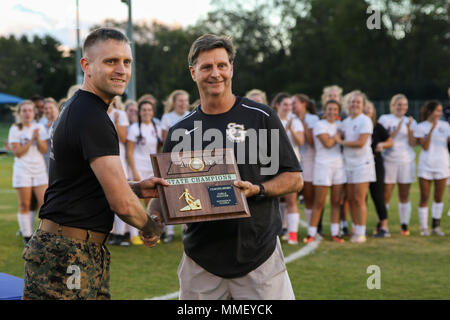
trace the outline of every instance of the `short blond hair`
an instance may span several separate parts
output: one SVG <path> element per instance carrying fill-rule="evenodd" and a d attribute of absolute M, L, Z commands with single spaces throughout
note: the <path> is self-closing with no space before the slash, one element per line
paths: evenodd
<path fill-rule="evenodd" d="M 246 93 L 245 97 L 251 99 L 252 96 L 260 96 L 262 99 L 264 104 L 267 104 L 267 97 L 265 92 L 261 90 L 257 89 L 252 89 Z"/>
<path fill-rule="evenodd" d="M 342 101 L 342 96 L 343 90 L 340 86 L 336 85 L 330 85 L 332 86 L 327 86 L 323 88 L 323 91 L 321 97 L 321 102 L 322 106 L 324 106 L 326 102 L 326 97 L 330 91 L 335 91 L 338 93 L 339 99 L 340 101 L 337 102 L 341 103 Z"/>
<path fill-rule="evenodd" d="M 72 85 L 68 90 L 67 95 L 67 99 L 70 99 L 74 94 L 77 90 L 81 89 L 82 85 L 80 84 L 74 84 L 76 85 Z"/>
<path fill-rule="evenodd" d="M 407 97 L 403 94 L 397 94 L 393 96 L 390 101 L 390 113 L 393 113 L 394 111 L 394 107 L 395 105 L 398 101 L 399 100 L 404 98 L 405 99 L 408 101 Z"/>
<path fill-rule="evenodd" d="M 188 98 L 189 100 L 189 94 L 185 90 L 177 89 L 179 90 L 175 90 L 172 92 L 170 94 L 167 98 L 163 103 L 165 107 L 164 110 L 164 112 L 165 114 L 171 112 L 174 108 L 177 97 L 181 95 L 186 95 Z"/>

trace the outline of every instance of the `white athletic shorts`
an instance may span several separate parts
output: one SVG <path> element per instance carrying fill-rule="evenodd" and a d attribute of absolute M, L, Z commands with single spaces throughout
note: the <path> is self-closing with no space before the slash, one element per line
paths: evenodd
<path fill-rule="evenodd" d="M 303 179 L 306 182 L 313 182 L 314 172 L 314 159 L 305 158 L 301 158 L 301 163 Z"/>
<path fill-rule="evenodd" d="M 23 170 L 13 170 L 13 175 L 12 182 L 13 188 L 30 187 L 34 187 L 43 185 L 47 185 L 49 180 L 47 172 L 45 168 L 38 174 L 32 174 L 28 172 L 24 172 Z"/>
<path fill-rule="evenodd" d="M 385 173 L 385 177 L 384 184 L 394 184 L 398 183 L 403 184 L 410 184 L 416 182 L 415 169 L 415 162 L 405 163 L 386 161 L 385 159 L 384 164 Z"/>
<path fill-rule="evenodd" d="M 246 275 L 238 278 L 225 278 L 219 277 L 210 273 L 197 264 L 184 253 L 178 269 L 178 274 L 180 285 L 180 300 L 228 300 L 232 298 L 234 300 L 294 300 L 295 298 L 289 276 L 287 272 L 283 254 L 280 242 L 277 236 L 277 243 L 276 248 L 271 256 L 260 266 Z"/>
<path fill-rule="evenodd" d="M 448 171 L 444 172 L 440 171 L 432 171 L 424 169 L 419 168 L 418 171 L 418 177 L 421 178 L 428 180 L 440 180 L 448 178 L 447 179 L 447 184 L 449 184 L 448 181 L 449 175 Z"/>
<path fill-rule="evenodd" d="M 316 163 L 314 167 L 314 174 L 313 185 L 320 186 L 328 186 L 345 184 L 347 180 L 346 177 L 346 173 L 344 167 L 333 167 L 320 164 Z"/>
<path fill-rule="evenodd" d="M 347 183 L 350 184 L 356 184 L 368 182 L 374 182 L 376 181 L 376 177 L 375 166 L 373 162 L 354 167 L 347 167 L 345 168 Z"/>

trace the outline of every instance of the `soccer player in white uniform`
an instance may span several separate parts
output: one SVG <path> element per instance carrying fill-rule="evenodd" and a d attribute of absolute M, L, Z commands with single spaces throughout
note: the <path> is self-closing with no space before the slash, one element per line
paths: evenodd
<path fill-rule="evenodd" d="M 276 110 L 291 143 L 298 160 L 300 161 L 300 155 L 298 149 L 298 147 L 304 144 L 304 129 L 301 122 L 292 112 L 292 98 L 286 93 L 278 93 L 272 101 L 272 107 Z M 297 193 L 292 193 L 284 196 L 287 206 L 287 224 L 289 237 L 288 244 L 298 244 L 299 213 L 297 205 Z"/>
<path fill-rule="evenodd" d="M 133 181 L 139 181 L 153 176 L 153 170 L 150 158 L 150 154 L 157 153 L 162 141 L 161 138 L 161 128 L 152 120 L 154 113 L 152 104 L 148 101 L 144 100 L 138 104 L 138 122 L 133 124 L 129 128 L 126 143 L 126 155 L 128 164 L 131 170 Z M 137 245 L 143 244 L 138 234 L 138 230 L 136 228 L 130 227 L 130 235 L 131 243 Z M 147 206 L 149 201 L 146 198 L 145 205 Z"/>
<path fill-rule="evenodd" d="M 443 236 L 444 234 L 440 228 L 440 220 L 442 216 L 444 203 L 442 202 L 447 180 L 450 175 L 449 164 L 449 154 L 447 144 L 450 138 L 450 127 L 448 122 L 440 120 L 443 108 L 439 101 L 433 100 L 425 102 L 421 112 L 421 121 L 414 132 L 414 136 L 418 139 L 422 149 L 419 157 L 418 168 L 418 173 L 420 190 L 419 217 L 421 229 L 421 235 L 425 236 L 429 236 L 428 225 L 428 202 L 431 184 L 434 180 L 434 200 L 432 206 L 432 233 Z"/>
<path fill-rule="evenodd" d="M 30 205 L 32 193 L 36 196 L 38 207 L 43 204 L 45 191 L 48 185 L 48 176 L 44 156 L 47 152 L 48 147 L 47 142 L 48 136 L 44 127 L 34 121 L 35 113 L 35 108 L 33 102 L 28 99 L 18 105 L 17 111 L 20 121 L 19 123 L 12 125 L 9 131 L 8 142 L 11 149 L 14 155 L 13 176 L 12 183 L 17 192 L 19 205 L 18 220 L 21 232 L 24 239 L 25 243 L 30 239 L 33 233 L 35 215 L 36 211 L 30 211 Z"/>
<path fill-rule="evenodd" d="M 170 128 L 175 124 L 191 112 L 187 109 L 189 109 L 189 95 L 186 91 L 182 90 L 174 90 L 169 96 L 164 103 L 165 107 L 165 111 L 162 117 L 161 121 L 162 137 L 162 141 L 164 141 Z M 169 225 L 165 227 L 165 234 L 163 238 L 163 243 L 169 243 L 173 241 L 174 235 L 174 225 Z"/>
<path fill-rule="evenodd" d="M 304 186 L 302 191 L 305 207 L 304 211 L 305 211 L 306 222 L 309 223 L 312 212 L 314 200 L 313 174 L 315 153 L 313 135 L 312 131 L 315 124 L 319 119 L 313 103 L 310 101 L 309 97 L 303 94 L 297 94 L 293 96 L 293 112 L 302 123 L 304 128 L 305 136 L 305 143 L 298 148 L 301 158 L 302 173 L 304 181 Z"/>
<path fill-rule="evenodd" d="M 120 158 L 125 175 L 128 180 L 128 167 L 126 159 L 126 152 L 125 145 L 127 137 L 127 132 L 129 124 L 127 113 L 121 109 L 122 104 L 120 96 L 116 96 L 113 100 L 109 107 L 107 111 L 108 116 L 113 123 L 118 135 L 119 141 L 119 148 Z M 124 239 L 124 235 L 127 229 L 127 224 L 115 214 L 114 225 L 114 232 L 111 233 L 110 240 L 109 244 L 119 244 L 123 246 L 128 246 L 129 242 Z"/>
<path fill-rule="evenodd" d="M 162 117 L 161 121 L 162 137 L 164 142 L 169 129 L 188 114 L 189 114 L 189 95 L 186 91 L 182 90 L 176 90 L 172 92 L 164 103 L 165 105 L 165 111 Z"/>
<path fill-rule="evenodd" d="M 339 144 L 336 138 L 340 121 L 336 121 L 339 114 L 340 106 L 338 102 L 334 100 L 328 100 L 324 106 L 324 118 L 315 123 L 313 130 L 315 151 L 314 174 L 313 184 L 315 188 L 315 192 L 314 204 L 308 230 L 308 235 L 304 240 L 305 243 L 312 242 L 315 238 L 320 217 L 327 197 L 328 191 L 331 186 L 331 234 L 333 241 L 340 243 L 344 242 L 339 236 L 340 202 L 343 186 L 346 181 L 346 176 L 344 168 L 344 163 Z"/>
<path fill-rule="evenodd" d="M 367 210 L 366 197 L 370 182 L 376 181 L 376 177 L 373 153 L 371 149 L 371 137 L 373 129 L 373 125 L 371 119 L 362 113 L 366 102 L 366 96 L 361 92 L 355 92 L 350 99 L 350 116 L 343 121 L 340 127 L 342 135 L 342 141 L 338 135 L 336 136 L 337 140 L 344 148 L 344 159 L 347 183 L 346 188 L 346 194 L 349 202 L 352 219 L 354 227 L 354 233 L 351 239 L 352 242 L 361 243 L 366 241 L 366 232 Z"/>
<path fill-rule="evenodd" d="M 385 173 L 385 193 L 384 195 L 386 207 L 389 208 L 389 203 L 395 184 L 398 184 L 398 194 L 399 198 L 398 209 L 402 231 L 401 229 L 401 234 L 407 236 L 409 235 L 408 227 L 411 214 L 411 203 L 409 199 L 409 194 L 411 183 L 415 182 L 415 152 L 413 148 L 417 142 L 413 132 L 417 124 L 413 118 L 405 115 L 408 109 L 408 99 L 402 94 L 398 94 L 393 96 L 390 102 L 390 110 L 391 114 L 382 115 L 378 122 L 389 132 L 394 144 L 392 148 L 384 150 L 382 154 L 384 163 Z"/>

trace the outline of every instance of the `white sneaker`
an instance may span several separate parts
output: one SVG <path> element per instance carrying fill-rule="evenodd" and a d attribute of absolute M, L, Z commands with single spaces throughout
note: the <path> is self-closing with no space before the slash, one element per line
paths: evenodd
<path fill-rule="evenodd" d="M 429 229 L 421 229 L 420 234 L 422 236 L 430 236 L 430 234 L 428 230 Z"/>
<path fill-rule="evenodd" d="M 445 233 L 442 231 L 441 231 L 440 227 L 437 227 L 432 229 L 432 234 L 434 234 L 440 236 L 445 236 Z"/>
<path fill-rule="evenodd" d="M 365 235 L 353 235 L 350 241 L 353 243 L 363 243 L 367 241 L 365 240 L 367 240 Z"/>

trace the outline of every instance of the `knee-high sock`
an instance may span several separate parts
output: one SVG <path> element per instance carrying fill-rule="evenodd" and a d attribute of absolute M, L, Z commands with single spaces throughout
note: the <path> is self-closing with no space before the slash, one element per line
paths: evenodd
<path fill-rule="evenodd" d="M 428 207 L 420 207 L 418 208 L 419 218 L 421 229 L 427 229 L 428 227 L 427 220 L 428 222 Z"/>
<path fill-rule="evenodd" d="M 136 228 L 132 226 L 129 227 L 130 231 L 130 238 L 132 238 L 139 235 L 139 230 Z"/>
<path fill-rule="evenodd" d="M 125 229 L 126 223 L 122 220 L 120 219 L 118 215 L 115 215 L 114 219 L 115 227 L 115 234 L 122 235 L 126 234 L 125 233 Z"/>
<path fill-rule="evenodd" d="M 308 209 L 306 208 L 304 209 L 306 221 L 308 224 L 308 226 L 311 218 L 312 213 L 312 209 Z"/>
<path fill-rule="evenodd" d="M 166 228 L 167 235 L 174 235 L 174 225 L 167 225 Z"/>
<path fill-rule="evenodd" d="M 398 207 L 399 209 L 400 223 L 403 224 L 409 225 L 411 213 L 411 204 L 410 202 L 404 203 L 399 202 Z"/>
<path fill-rule="evenodd" d="M 442 217 L 442 215 L 444 204 L 443 202 L 438 203 L 434 202 L 432 204 L 432 218 L 435 219 L 441 219 Z"/>
<path fill-rule="evenodd" d="M 36 211 L 30 211 L 30 223 L 32 232 L 34 232 L 35 219 L 36 215 Z"/>
<path fill-rule="evenodd" d="M 22 213 L 18 213 L 18 221 L 21 232 L 23 237 L 31 237 L 33 232 L 32 228 L 31 227 L 30 218 L 31 214 L 29 213 L 24 214 Z"/>
<path fill-rule="evenodd" d="M 295 213 L 288 213 L 287 217 L 288 223 L 288 231 L 291 232 L 298 232 L 299 222 L 299 213 Z"/>
<path fill-rule="evenodd" d="M 339 223 L 331 223 L 330 229 L 331 233 L 331 236 L 338 236 L 339 234 Z"/>
<path fill-rule="evenodd" d="M 285 202 L 281 202 L 279 205 L 280 217 L 281 215 L 282 223 L 282 228 L 288 229 L 287 228 L 288 223 L 287 220 L 287 204 Z"/>

